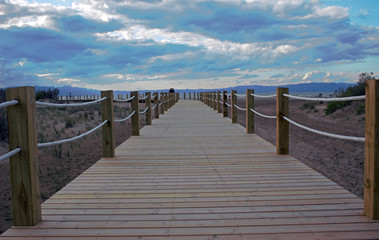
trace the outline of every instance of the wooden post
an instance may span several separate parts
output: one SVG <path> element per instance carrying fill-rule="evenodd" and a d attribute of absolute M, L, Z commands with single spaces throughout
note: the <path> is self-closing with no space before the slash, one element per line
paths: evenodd
<path fill-rule="evenodd" d="M 228 117 L 228 107 L 226 103 L 227 103 L 227 91 L 223 91 L 223 117 Z"/>
<path fill-rule="evenodd" d="M 215 110 L 217 110 L 218 103 L 217 100 L 218 99 L 217 96 L 217 92 L 213 92 L 213 105 L 214 103 L 213 108 Z"/>
<path fill-rule="evenodd" d="M 217 101 L 217 109 L 218 113 L 221 113 L 222 112 L 221 103 L 221 91 L 217 91 L 217 99 L 216 97 Z"/>
<path fill-rule="evenodd" d="M 364 215 L 374 220 L 379 220 L 379 80 L 368 80 L 366 83 L 366 96 L 365 107 L 366 111 L 365 120 L 365 151 L 364 174 Z"/>
<path fill-rule="evenodd" d="M 165 93 L 164 97 L 165 101 L 164 107 L 165 105 L 165 111 L 168 111 L 168 101 L 169 103 L 168 97 L 168 93 Z"/>
<path fill-rule="evenodd" d="M 154 111 L 155 115 L 155 118 L 158 119 L 159 119 L 159 94 L 160 93 L 156 92 L 154 94 L 154 107 L 156 104 L 156 107 Z"/>
<path fill-rule="evenodd" d="M 164 93 L 160 93 L 160 102 L 161 102 L 159 107 L 160 109 L 160 114 L 164 114 Z"/>
<path fill-rule="evenodd" d="M 186 93 L 184 91 L 184 98 L 182 99 L 186 100 Z"/>
<path fill-rule="evenodd" d="M 114 112 L 113 99 L 114 95 L 112 90 L 108 90 L 110 91 L 101 91 L 101 97 L 107 97 L 107 99 L 101 102 L 102 121 L 108 120 L 108 121 L 102 128 L 102 135 L 103 153 L 103 157 L 106 158 L 111 158 L 115 157 L 115 148 L 114 127 Z"/>
<path fill-rule="evenodd" d="M 289 102 L 288 98 L 283 96 L 283 94 L 287 94 L 289 93 L 288 88 L 279 88 L 281 87 L 277 88 L 277 97 L 276 110 L 277 114 L 276 123 L 277 124 L 276 129 L 276 140 L 277 154 L 288 154 L 289 152 L 289 124 L 283 117 L 283 116 L 288 117 L 289 115 Z"/>
<path fill-rule="evenodd" d="M 236 90 L 232 90 L 231 93 L 231 117 L 232 123 L 237 123 L 237 108 L 235 106 L 237 103 L 237 98 L 236 94 L 237 92 Z"/>
<path fill-rule="evenodd" d="M 144 94 L 148 96 L 147 97 L 145 100 L 145 108 L 148 108 L 146 112 L 146 125 L 150 125 L 152 124 L 152 120 L 151 113 L 152 113 L 151 108 L 151 92 L 148 92 Z"/>
<path fill-rule="evenodd" d="M 7 108 L 8 117 L 9 139 L 9 151 L 13 150 L 19 146 L 22 151 L 10 158 L 10 166 L 11 188 L 13 216 L 15 226 L 33 226 L 41 221 L 40 183 L 39 178 L 39 169 L 38 154 L 37 137 L 36 116 L 35 87 L 6 88 L 6 100 L 9 101 L 17 99 L 20 103 Z"/>
<path fill-rule="evenodd" d="M 251 108 L 254 109 L 254 96 L 250 95 L 253 94 L 254 94 L 254 90 L 250 89 L 247 89 L 246 92 L 246 130 L 248 134 L 253 133 L 254 133 L 254 117 L 255 113 L 250 110 Z"/>
<path fill-rule="evenodd" d="M 135 92 L 131 92 L 131 97 L 135 96 L 134 97 L 132 100 L 131 104 L 132 112 L 135 111 L 134 115 L 132 117 L 132 136 L 139 136 L 140 134 L 139 126 L 140 128 L 139 117 L 140 113 L 139 112 L 139 92 L 137 91 L 133 91 Z"/>

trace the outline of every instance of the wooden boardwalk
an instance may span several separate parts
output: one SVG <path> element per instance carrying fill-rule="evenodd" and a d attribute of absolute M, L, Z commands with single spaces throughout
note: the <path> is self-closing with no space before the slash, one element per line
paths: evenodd
<path fill-rule="evenodd" d="M 43 221 L 34 227 L 13 227 L 2 235 L 3 239 L 103 239 L 182 239 L 186 240 L 199 239 L 379 239 L 379 221 L 371 221 L 362 215 L 363 207 L 362 200 L 289 155 L 275 155 L 275 147 L 254 134 L 247 135 L 244 128 L 236 124 L 197 101 L 179 101 L 176 105 L 149 126 L 145 126 L 141 131 L 141 136 L 130 138 L 116 149 L 116 159 L 102 159 L 57 193 L 42 205 Z"/>

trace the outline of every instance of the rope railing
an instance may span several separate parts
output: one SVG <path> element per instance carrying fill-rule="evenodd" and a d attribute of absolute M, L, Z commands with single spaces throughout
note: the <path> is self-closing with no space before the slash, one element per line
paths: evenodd
<path fill-rule="evenodd" d="M 146 113 L 149 108 L 150 107 L 147 107 L 142 111 L 138 113 L 142 114 Z"/>
<path fill-rule="evenodd" d="M 270 98 L 278 96 L 276 94 L 270 95 L 259 95 L 251 93 L 250 95 L 255 97 L 262 98 Z"/>
<path fill-rule="evenodd" d="M 18 147 L 13 150 L 1 156 L 0 157 L 0 162 L 1 162 L 6 159 L 9 158 L 10 158 L 20 152 L 21 152 L 21 148 L 19 147 Z"/>
<path fill-rule="evenodd" d="M 238 109 L 238 110 L 245 111 L 246 111 L 246 108 L 242 108 L 238 106 L 235 104 L 234 103 L 234 107 Z"/>
<path fill-rule="evenodd" d="M 115 122 L 123 122 L 131 118 L 135 113 L 135 111 L 133 111 L 130 115 L 125 118 L 121 119 L 114 119 Z"/>
<path fill-rule="evenodd" d="M 266 115 L 258 112 L 252 108 L 250 108 L 250 112 L 251 111 L 256 114 L 262 117 L 270 119 L 275 119 L 278 117 L 274 116 Z"/>
<path fill-rule="evenodd" d="M 346 140 L 353 141 L 365 142 L 365 138 L 363 137 L 358 137 L 348 136 L 336 134 L 325 132 L 307 127 L 296 122 L 284 116 L 283 117 L 284 119 L 290 123 L 298 127 L 303 129 L 317 134 L 334 138 Z"/>
<path fill-rule="evenodd" d="M 234 95 L 238 97 L 246 97 L 246 95 L 244 94 L 239 94 L 235 93 Z"/>
<path fill-rule="evenodd" d="M 144 100 L 149 97 L 146 95 L 145 96 L 140 98 L 140 100 Z"/>
<path fill-rule="evenodd" d="M 346 97 L 330 98 L 313 98 L 307 97 L 295 96 L 287 94 L 283 94 L 283 96 L 294 99 L 302 100 L 315 101 L 333 102 L 338 101 L 348 101 L 361 100 L 365 100 L 365 95 L 359 96 Z"/>
<path fill-rule="evenodd" d="M 87 132 L 75 137 L 62 140 L 60 140 L 52 142 L 42 143 L 38 143 L 38 148 L 43 148 L 52 146 L 57 145 L 74 141 L 84 137 L 92 133 L 104 125 L 109 121 L 107 120 L 106 120 L 99 125 Z"/>
<path fill-rule="evenodd" d="M 132 100 L 136 97 L 134 96 L 132 97 L 131 97 L 127 99 L 116 99 L 113 101 L 120 102 L 127 102 Z"/>
<path fill-rule="evenodd" d="M 155 104 L 152 108 L 152 110 L 156 109 L 156 108 L 158 105 L 159 104 Z"/>
<path fill-rule="evenodd" d="M 85 106 L 98 103 L 103 101 L 107 99 L 107 97 L 104 97 L 100 99 L 94 101 L 81 103 L 67 104 L 62 104 L 50 103 L 40 102 L 36 101 L 36 105 L 38 106 L 55 107 L 72 107 L 81 106 Z"/>
<path fill-rule="evenodd" d="M 231 104 L 228 104 L 226 101 L 225 104 L 229 107 L 231 107 Z"/>
<path fill-rule="evenodd" d="M 8 101 L 6 102 L 0 103 L 0 109 L 3 108 L 5 108 L 11 106 L 17 105 L 19 102 L 18 100 L 10 100 L 12 101 Z"/>

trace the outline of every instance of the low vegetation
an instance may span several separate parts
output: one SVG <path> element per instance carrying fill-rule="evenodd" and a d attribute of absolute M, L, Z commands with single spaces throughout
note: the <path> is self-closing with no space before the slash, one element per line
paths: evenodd
<path fill-rule="evenodd" d="M 340 89 L 336 92 L 336 96 L 339 97 L 345 97 L 356 96 L 365 95 L 365 82 L 366 80 L 375 79 L 374 74 L 372 73 L 361 73 L 359 76 L 359 80 L 356 86 L 348 87 L 345 91 L 344 89 Z M 349 101 L 344 101 L 342 102 L 332 102 L 328 103 L 325 113 L 326 113 L 326 115 L 330 114 L 349 105 L 353 102 Z M 361 102 L 357 109 L 356 114 L 359 115 L 364 114 L 365 110 L 364 102 Z"/>

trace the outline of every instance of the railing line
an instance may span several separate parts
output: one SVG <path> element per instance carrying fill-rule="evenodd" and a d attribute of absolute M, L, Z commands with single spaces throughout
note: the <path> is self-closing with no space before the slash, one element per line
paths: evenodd
<path fill-rule="evenodd" d="M 133 111 L 130 115 L 123 119 L 117 119 L 113 120 L 116 122 L 122 122 L 127 120 L 131 118 L 135 113 L 135 111 Z"/>
<path fill-rule="evenodd" d="M 270 98 L 278 96 L 276 94 L 270 95 L 259 95 L 251 93 L 250 95 L 255 97 L 262 98 Z"/>
<path fill-rule="evenodd" d="M 274 116 L 267 115 L 260 113 L 252 108 L 250 108 L 250 112 L 251 111 L 260 116 L 266 118 L 271 119 L 275 119 L 278 117 Z"/>
<path fill-rule="evenodd" d="M 132 100 L 136 97 L 134 96 L 132 97 L 131 97 L 127 99 L 122 100 L 118 99 L 114 99 L 114 101 L 119 102 L 127 102 Z"/>
<path fill-rule="evenodd" d="M 0 103 L 0 109 L 3 108 L 5 108 L 11 106 L 17 105 L 19 102 L 18 100 L 10 100 L 12 101 L 8 101 L 6 102 Z"/>
<path fill-rule="evenodd" d="M 307 127 L 296 122 L 284 116 L 283 118 L 290 123 L 298 127 L 311 132 L 321 135 L 339 139 L 354 141 L 365 142 L 365 138 L 363 137 L 358 137 L 348 136 L 336 134 L 331 133 L 322 131 Z"/>
<path fill-rule="evenodd" d="M 60 104 L 50 103 L 40 102 L 36 101 L 36 105 L 39 106 L 56 107 L 69 107 L 84 106 L 98 103 L 103 101 L 107 99 L 108 98 L 104 97 L 100 99 L 94 101 L 81 103 L 67 104 Z"/>
<path fill-rule="evenodd" d="M 78 136 L 76 136 L 72 138 L 65 139 L 56 141 L 44 143 L 38 143 L 38 148 L 43 148 L 51 146 L 57 145 L 74 141 L 84 137 L 90 134 L 98 129 L 104 125 L 109 121 L 107 119 L 100 124 L 94 128 L 89 131 Z"/>
<path fill-rule="evenodd" d="M 13 150 L 1 156 L 0 157 L 0 162 L 1 162 L 6 159 L 9 158 L 10 158 L 20 152 L 21 152 L 21 148 L 19 147 L 18 147 Z"/>
<path fill-rule="evenodd" d="M 245 111 L 246 111 L 246 108 L 242 108 L 238 106 L 235 104 L 234 103 L 234 108 L 235 106 L 238 110 Z"/>
<path fill-rule="evenodd" d="M 313 98 L 307 97 L 295 96 L 287 94 L 283 94 L 283 96 L 294 99 L 304 100 L 311 101 L 323 101 L 327 102 L 340 101 L 348 101 L 361 100 L 365 100 L 366 95 L 358 96 L 347 97 L 335 98 Z"/>

